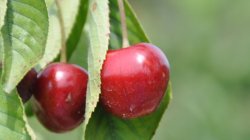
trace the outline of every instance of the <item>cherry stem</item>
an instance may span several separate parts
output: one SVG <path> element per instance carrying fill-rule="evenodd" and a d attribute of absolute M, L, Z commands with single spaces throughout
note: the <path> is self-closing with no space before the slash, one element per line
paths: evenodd
<path fill-rule="evenodd" d="M 67 52 L 66 48 L 67 50 L 66 45 L 66 39 L 65 35 L 64 24 L 62 12 L 59 0 L 55 0 L 57 6 L 58 12 L 58 17 L 60 25 L 61 35 L 61 54 L 60 61 L 66 63 L 67 61 L 66 50 Z"/>
<path fill-rule="evenodd" d="M 121 20 L 122 32 L 122 48 L 125 48 L 129 46 L 128 35 L 127 31 L 126 16 L 124 5 L 123 0 L 118 0 L 118 4 L 120 13 Z"/>

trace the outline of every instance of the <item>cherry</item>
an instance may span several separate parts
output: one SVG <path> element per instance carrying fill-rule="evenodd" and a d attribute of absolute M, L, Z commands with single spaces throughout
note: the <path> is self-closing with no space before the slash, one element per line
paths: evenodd
<path fill-rule="evenodd" d="M 17 90 L 19 95 L 21 98 L 23 103 L 26 103 L 31 97 L 34 92 L 34 89 L 33 89 L 35 81 L 36 81 L 37 73 L 35 69 L 31 69 L 24 77 L 19 83 L 17 86 Z"/>
<path fill-rule="evenodd" d="M 34 108 L 37 116 L 40 121 L 45 127 L 51 131 L 59 133 L 68 131 L 73 129 L 80 125 L 84 118 L 84 114 L 86 94 L 87 83 L 88 79 L 88 75 L 86 71 L 82 68 L 78 66 L 73 64 L 59 63 L 54 63 L 47 66 L 38 76 L 37 81 L 35 85 L 35 92 L 34 96 L 35 96 Z"/>
<path fill-rule="evenodd" d="M 162 51 L 158 48 L 151 44 L 144 43 L 140 43 L 130 47 L 117 50 L 109 50 L 106 56 L 101 73 L 101 79 L 102 83 L 101 88 L 101 102 L 106 110 L 116 116 L 120 117 L 124 119 L 129 119 L 144 116 L 153 112 L 159 106 L 160 102 L 163 97 L 168 85 L 169 77 L 169 64 L 167 59 Z"/>

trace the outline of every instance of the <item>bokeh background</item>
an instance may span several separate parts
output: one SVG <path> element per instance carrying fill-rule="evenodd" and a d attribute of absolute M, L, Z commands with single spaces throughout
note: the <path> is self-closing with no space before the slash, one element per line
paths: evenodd
<path fill-rule="evenodd" d="M 171 77 L 173 88 L 173 98 L 168 109 L 164 115 L 154 138 L 154 140 L 250 140 L 250 0 L 148 0 L 130 0 L 146 32 L 153 43 L 161 48 L 166 53 L 171 65 Z M 77 140 L 80 134 L 81 129 L 77 129 L 69 133 L 63 134 L 54 134 L 47 131 L 33 117 L 29 119 L 32 126 L 36 128 L 36 132 L 40 140 Z"/>
<path fill-rule="evenodd" d="M 162 48 L 167 55 L 171 65 L 171 78 L 173 85 L 173 99 L 163 118 L 154 140 L 250 140 L 250 0 L 149 0 L 130 0 L 136 12 L 152 42 Z"/>

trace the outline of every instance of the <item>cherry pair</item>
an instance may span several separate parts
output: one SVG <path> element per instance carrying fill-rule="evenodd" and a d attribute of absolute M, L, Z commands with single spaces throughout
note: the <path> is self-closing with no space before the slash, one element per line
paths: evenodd
<path fill-rule="evenodd" d="M 151 44 L 141 43 L 136 45 L 118 50 L 108 50 L 101 73 L 101 103 L 106 110 L 116 116 L 126 119 L 130 119 L 140 117 L 152 113 L 159 106 L 160 102 L 163 97 L 168 85 L 169 77 L 169 63 L 163 52 L 158 48 Z M 63 132 L 68 131 L 78 126 L 83 121 L 86 96 L 86 92 L 88 77 L 87 73 L 84 69 L 72 64 L 59 63 L 55 63 L 49 65 L 38 75 L 32 91 L 35 97 L 35 103 L 34 105 L 38 119 L 50 130 L 56 132 Z M 32 72 L 31 75 L 37 75 Z"/>

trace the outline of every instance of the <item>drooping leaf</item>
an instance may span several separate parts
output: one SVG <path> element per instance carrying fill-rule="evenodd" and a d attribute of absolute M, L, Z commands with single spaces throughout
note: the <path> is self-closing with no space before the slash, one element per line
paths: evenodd
<path fill-rule="evenodd" d="M 66 39 L 67 51 L 67 55 L 68 59 L 70 58 L 80 39 L 82 29 L 86 20 L 87 14 L 88 4 L 88 0 L 61 0 L 60 2 L 61 10 L 63 17 L 64 27 Z M 58 15 L 58 8 L 55 2 L 55 0 L 47 0 L 46 3 L 48 5 L 49 17 L 49 28 L 48 41 L 46 47 L 45 54 L 40 62 L 40 67 L 44 67 L 45 66 L 52 61 L 57 57 L 60 51 L 61 47 L 61 36 L 60 25 Z"/>
<path fill-rule="evenodd" d="M 88 24 L 89 30 L 88 29 L 89 34 L 90 46 L 88 54 L 88 68 L 89 76 L 87 92 L 86 100 L 85 115 L 84 128 L 84 132 L 89 120 L 97 105 L 99 98 L 99 94 L 101 93 L 100 88 L 101 83 L 100 74 L 102 66 L 104 60 L 106 55 L 106 51 L 108 50 L 109 36 L 110 30 L 109 17 L 109 13 L 108 0 L 92 0 L 90 1 L 89 10 Z"/>
<path fill-rule="evenodd" d="M 6 94 L 3 90 L 2 85 L 0 85 L 0 133 L 0 139 L 3 140 L 28 140 L 35 139 L 35 137 L 33 133 L 30 129 L 27 123 L 26 118 L 24 114 L 24 108 L 18 95 L 15 89 L 11 94 Z"/>
<path fill-rule="evenodd" d="M 4 50 L 3 61 L 3 66 L 2 79 L 4 91 L 8 93 L 12 90 L 27 72 L 40 60 L 43 55 L 45 47 L 48 31 L 48 17 L 46 5 L 44 0 L 35 0 L 37 1 L 29 0 L 7 0 L 7 9 L 4 24 L 1 31 L 3 38 L 3 46 Z"/>
<path fill-rule="evenodd" d="M 165 94 L 163 99 L 158 109 L 153 113 L 147 116 L 135 119 L 130 120 L 126 120 L 118 118 L 108 113 L 99 105 L 98 106 L 93 114 L 93 116 L 90 120 L 86 130 L 86 140 L 150 140 L 153 136 L 157 128 L 162 116 L 166 109 L 168 105 L 171 98 L 172 93 L 171 89 L 171 85 L 169 83 L 168 89 Z M 128 36 L 130 44 L 135 44 L 141 42 L 149 42 L 149 41 L 144 32 L 136 17 L 127 1 L 125 0 L 125 7 L 127 20 L 128 32 Z M 117 0 L 110 0 L 110 7 L 111 11 L 110 13 L 111 29 L 111 33 L 110 48 L 113 49 L 121 48 L 122 44 L 121 28 L 120 21 L 119 11 L 118 9 Z"/>

